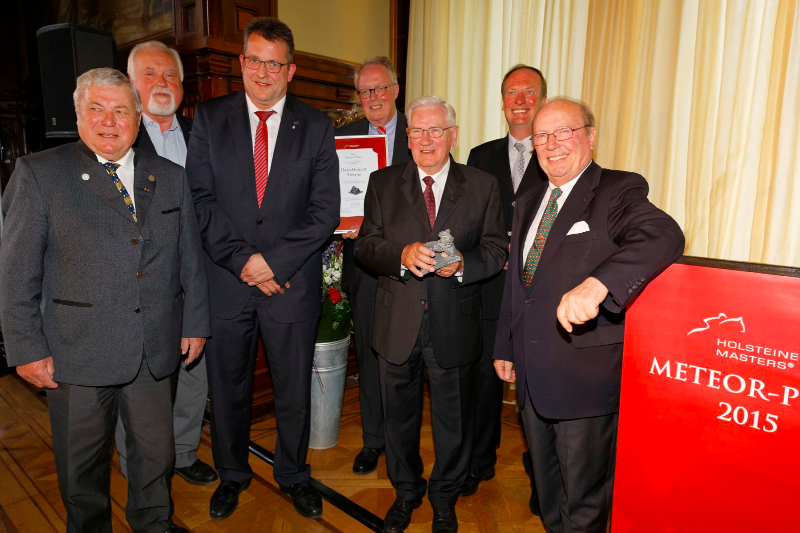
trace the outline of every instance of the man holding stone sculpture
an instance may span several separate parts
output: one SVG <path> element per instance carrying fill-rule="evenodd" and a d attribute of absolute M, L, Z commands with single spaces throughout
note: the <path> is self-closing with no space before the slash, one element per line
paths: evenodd
<path fill-rule="evenodd" d="M 454 508 L 470 465 L 472 403 L 476 361 L 481 355 L 481 294 L 479 281 L 497 273 L 506 261 L 506 239 L 497 180 L 482 171 L 453 162 L 449 150 L 456 145 L 458 133 L 454 108 L 434 95 L 413 100 L 407 107 L 409 145 L 413 160 L 407 164 L 384 168 L 371 175 L 365 201 L 365 214 L 355 252 L 358 261 L 379 275 L 375 303 L 373 347 L 378 354 L 385 423 L 387 469 L 398 496 L 384 519 L 386 532 L 404 531 L 428 488 L 418 447 L 423 396 L 423 368 L 428 368 L 436 459 L 427 492 L 434 511 L 432 532 L 457 532 L 458 526 Z M 436 269 L 450 254 L 431 250 L 446 229 L 452 237 L 456 253 L 461 259 Z"/>

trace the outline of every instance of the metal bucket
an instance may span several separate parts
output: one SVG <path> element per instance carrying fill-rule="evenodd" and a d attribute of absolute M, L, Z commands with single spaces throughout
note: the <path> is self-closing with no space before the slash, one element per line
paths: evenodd
<path fill-rule="evenodd" d="M 327 449 L 336 445 L 338 441 L 349 350 L 350 336 L 345 339 L 324 343 L 316 343 L 315 348 L 315 368 L 312 368 L 310 430 L 309 449 Z"/>

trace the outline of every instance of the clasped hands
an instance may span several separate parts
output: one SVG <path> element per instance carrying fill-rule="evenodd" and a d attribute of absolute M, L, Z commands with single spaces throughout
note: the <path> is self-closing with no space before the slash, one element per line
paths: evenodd
<path fill-rule="evenodd" d="M 285 289 L 291 288 L 288 281 L 282 286 L 275 281 L 273 272 L 266 262 L 261 254 L 257 253 L 251 256 L 241 272 L 240 278 L 250 286 L 255 286 L 265 294 L 271 296 L 279 293 L 284 295 Z"/>
<path fill-rule="evenodd" d="M 573 329 L 572 324 L 582 324 L 596 317 L 599 312 L 599 306 L 605 299 L 609 292 L 603 283 L 593 277 L 588 277 L 585 281 L 570 291 L 564 294 L 556 310 L 556 315 L 559 322 L 566 331 L 571 333 Z M 499 378 L 504 381 L 511 382 L 517 381 L 512 361 L 500 360 L 494 360 L 494 367 Z"/>
<path fill-rule="evenodd" d="M 406 246 L 401 253 L 401 262 L 411 273 L 418 277 L 423 277 L 426 273 L 435 272 L 439 277 L 447 278 L 463 269 L 463 259 L 457 263 L 453 263 L 436 270 L 432 266 L 436 264 L 435 258 L 436 252 L 428 248 L 422 242 L 418 242 Z M 441 252 L 443 258 L 449 255 L 445 252 Z"/>

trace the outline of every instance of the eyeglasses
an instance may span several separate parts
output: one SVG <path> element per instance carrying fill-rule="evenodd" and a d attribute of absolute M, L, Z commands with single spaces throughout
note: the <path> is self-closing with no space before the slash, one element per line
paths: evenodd
<path fill-rule="evenodd" d="M 360 99 L 364 100 L 369 99 L 372 92 L 374 92 L 376 97 L 380 97 L 384 95 L 389 87 L 396 85 L 397 84 L 391 84 L 384 86 L 377 86 L 373 88 L 368 89 L 364 89 L 356 91 Z"/>
<path fill-rule="evenodd" d="M 407 134 L 409 138 L 416 139 L 422 138 L 425 132 L 428 132 L 431 138 L 437 138 L 442 137 L 445 131 L 454 127 L 455 126 L 451 126 L 446 128 L 437 127 L 427 128 L 429 129 L 411 128 L 407 129 Z"/>
<path fill-rule="evenodd" d="M 276 61 L 272 60 L 262 61 L 257 58 L 253 57 L 244 57 L 244 63 L 247 68 L 253 70 L 258 70 L 262 63 L 265 67 L 267 72 L 272 73 L 277 73 L 281 71 L 282 67 L 289 63 L 280 63 Z"/>
<path fill-rule="evenodd" d="M 533 145 L 536 146 L 547 144 L 550 134 L 558 141 L 564 141 L 572 138 L 574 130 L 575 131 L 589 127 L 589 124 L 578 128 L 562 128 L 550 133 L 537 133 L 532 136 Z"/>

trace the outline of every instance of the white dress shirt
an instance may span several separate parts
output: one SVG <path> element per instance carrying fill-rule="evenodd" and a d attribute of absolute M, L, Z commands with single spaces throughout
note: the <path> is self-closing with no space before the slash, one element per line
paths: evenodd
<path fill-rule="evenodd" d="M 270 109 L 276 112 L 268 118 L 266 122 L 268 133 L 268 174 L 270 172 L 274 152 L 286 99 L 286 94 Z M 254 153 L 255 147 L 256 132 L 260 119 L 255 113 L 262 110 L 256 107 L 246 93 L 246 99 L 250 124 L 251 138 Z"/>
<path fill-rule="evenodd" d="M 535 239 L 537 231 L 547 205 L 550 199 L 552 192 L 556 187 L 550 181 L 546 192 L 533 221 L 527 232 L 522 257 L 522 265 L 523 271 L 527 257 Z M 560 212 L 570 193 L 574 186 L 591 163 L 591 159 L 588 165 L 573 179 L 560 187 L 562 193 L 557 202 L 557 206 L 558 212 Z"/>
<path fill-rule="evenodd" d="M 134 152 L 130 148 L 126 154 L 115 162 L 120 165 L 116 171 L 118 177 L 127 191 L 135 209 L 134 175 Z M 97 154 L 95 154 L 98 161 L 102 164 L 109 162 L 110 161 Z"/>

